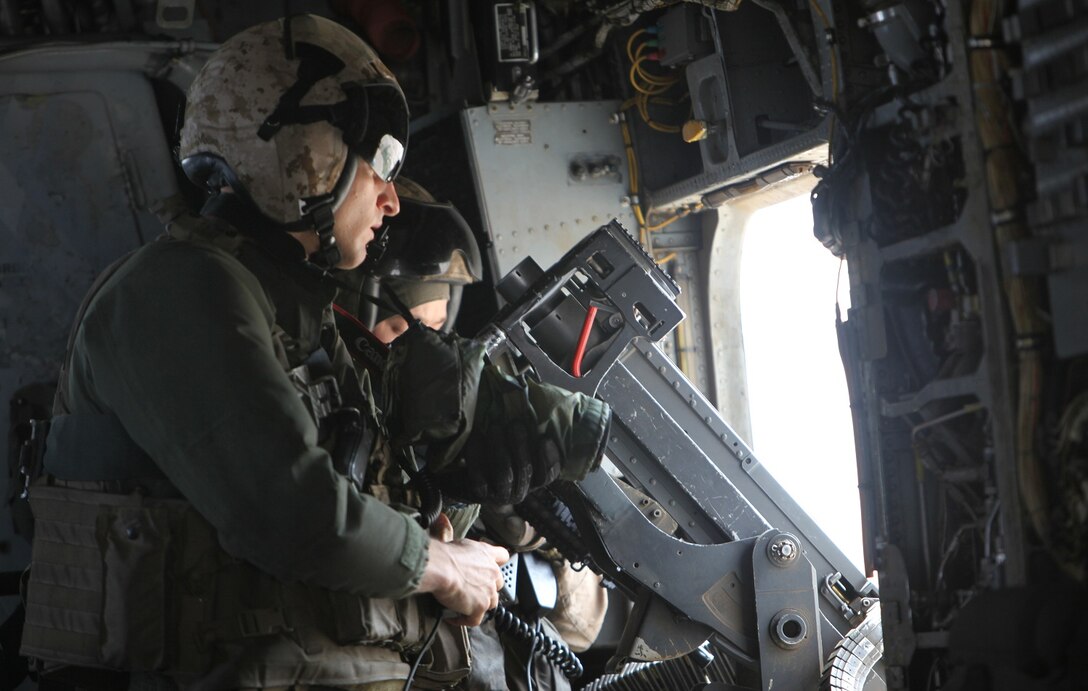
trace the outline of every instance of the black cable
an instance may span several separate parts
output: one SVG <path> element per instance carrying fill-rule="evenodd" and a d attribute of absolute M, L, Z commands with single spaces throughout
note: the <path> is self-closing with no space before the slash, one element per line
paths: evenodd
<path fill-rule="evenodd" d="M 535 691 L 535 686 L 533 676 L 533 664 L 534 658 L 538 645 L 538 639 L 534 638 L 530 646 L 526 664 L 526 675 L 527 691 Z M 538 622 L 538 628 L 540 626 Z"/>
<path fill-rule="evenodd" d="M 435 624 L 428 635 L 421 649 L 413 662 L 403 687 L 403 691 L 410 691 L 411 685 L 417 672 L 423 658 L 430 648 L 436 638 L 438 630 L 442 623 L 442 618 L 437 618 Z"/>
<path fill-rule="evenodd" d="M 534 654 L 555 666 L 570 680 L 578 679 L 583 673 L 584 669 L 580 660 L 566 644 L 549 636 L 538 622 L 535 627 L 502 605 L 498 605 L 494 610 L 489 611 L 487 617 L 493 621 L 497 632 L 510 634 L 530 646 L 530 660 Z"/>

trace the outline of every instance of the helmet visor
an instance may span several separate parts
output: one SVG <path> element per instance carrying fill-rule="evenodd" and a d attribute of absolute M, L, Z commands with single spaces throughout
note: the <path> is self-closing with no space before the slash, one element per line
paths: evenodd
<path fill-rule="evenodd" d="M 342 85 L 348 97 L 347 102 L 350 114 L 345 122 L 339 123 L 345 142 L 351 150 L 370 165 L 383 181 L 390 182 L 396 178 L 403 164 L 408 140 L 408 110 L 401 91 L 393 84 L 381 83 L 360 84 L 356 83 Z"/>
<path fill-rule="evenodd" d="M 479 250 L 471 229 L 458 211 L 450 203 L 430 203 L 402 197 L 400 214 L 387 219 L 386 248 L 371 270 L 372 275 L 461 284 L 472 283 L 482 279 L 482 268 Z"/>
<path fill-rule="evenodd" d="M 405 147 L 403 143 L 390 134 L 383 134 L 377 145 L 373 154 L 368 160 L 365 155 L 360 154 L 383 181 L 390 182 L 397 176 L 403 164 L 405 151 Z"/>

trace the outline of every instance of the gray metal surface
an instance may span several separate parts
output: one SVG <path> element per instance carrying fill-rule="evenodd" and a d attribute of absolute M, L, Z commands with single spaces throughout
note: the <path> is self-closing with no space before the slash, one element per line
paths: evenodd
<path fill-rule="evenodd" d="M 759 661 L 765 684 L 772 680 L 783 688 L 804 688 L 816 680 L 826 652 L 865 619 L 876 590 L 754 458 L 751 451 L 684 375 L 652 342 L 662 340 L 682 315 L 661 303 L 676 300 L 676 291 L 661 283 L 664 274 L 617 225 L 611 223 L 576 247 L 547 272 L 536 271 L 506 296 L 511 302 L 483 334 L 491 358 L 522 357 L 543 381 L 599 397 L 613 408 L 606 455 L 626 480 L 655 501 L 680 527 L 679 539 L 660 530 L 602 468 L 574 486 L 557 489 L 576 521 L 581 536 L 555 532 L 554 518 L 528 516 L 551 540 L 553 532 L 574 561 L 589 556 L 591 563 L 633 597 L 637 605 L 622 639 L 618 656 L 655 661 L 691 652 L 706 634 L 739 660 Z M 574 377 L 553 355 L 568 353 L 577 334 L 571 316 L 588 308 L 591 299 L 611 316 L 605 321 L 615 331 L 583 377 Z M 633 306 L 642 304 L 661 317 L 660 328 L 642 328 Z M 680 615 L 672 616 L 660 604 L 666 603 Z"/>
<path fill-rule="evenodd" d="M 160 233 L 161 225 L 149 210 L 177 192 L 177 186 L 148 73 L 164 76 L 169 73 L 183 83 L 191 72 L 178 45 L 145 43 L 41 47 L 0 57 L 0 187 L 0 400 L 5 410 L 15 391 L 31 383 L 55 381 L 70 325 L 81 298 L 99 271 L 118 257 Z M 22 538 L 15 538 L 6 508 L 0 515 L 0 542 L 11 542 L 11 552 L 0 555 L 0 570 L 21 569 L 29 559 L 29 550 Z M 7 449 L 9 428 L 0 424 L 0 448 Z M 1 474 L 0 491 L 7 497 L 6 473 Z"/>
<path fill-rule="evenodd" d="M 617 101 L 566 103 L 524 103 L 519 105 L 497 104 L 464 110 L 462 120 L 474 165 L 473 169 L 487 230 L 493 242 L 489 257 L 497 276 L 504 275 L 526 256 L 533 256 L 541 265 L 548 266 L 579 240 L 613 217 L 630 228 L 637 227 L 632 211 L 620 201 L 628 194 L 627 160 L 619 127 L 608 120 L 620 108 Z M 573 164 L 607 160 L 615 162 L 617 172 L 580 180 L 570 172 Z"/>

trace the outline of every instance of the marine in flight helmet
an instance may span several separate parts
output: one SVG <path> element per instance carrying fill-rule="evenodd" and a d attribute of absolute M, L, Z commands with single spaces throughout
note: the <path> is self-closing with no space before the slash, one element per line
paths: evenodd
<path fill-rule="evenodd" d="M 190 86 L 180 144 L 181 166 L 190 179 L 214 196 L 227 189 L 266 224 L 284 231 L 317 231 L 321 248 L 309 259 L 324 268 L 334 267 L 341 259 L 333 235 L 333 213 L 347 196 L 361 158 L 385 181 L 392 181 L 400 170 L 407 145 L 409 116 L 404 94 L 390 71 L 360 37 L 332 20 L 312 15 L 300 15 L 256 25 L 232 37 L 215 51 Z"/>

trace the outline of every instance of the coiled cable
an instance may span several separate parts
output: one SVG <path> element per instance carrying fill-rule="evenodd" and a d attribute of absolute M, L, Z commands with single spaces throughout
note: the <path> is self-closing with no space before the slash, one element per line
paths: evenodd
<path fill-rule="evenodd" d="M 492 620 L 497 631 L 508 634 L 529 645 L 533 654 L 558 668 L 567 678 L 573 680 L 579 678 L 583 673 L 584 669 L 580 660 L 566 644 L 548 635 L 539 622 L 534 625 L 526 621 L 516 614 L 500 604 L 486 616 Z"/>

